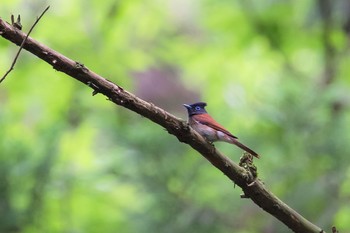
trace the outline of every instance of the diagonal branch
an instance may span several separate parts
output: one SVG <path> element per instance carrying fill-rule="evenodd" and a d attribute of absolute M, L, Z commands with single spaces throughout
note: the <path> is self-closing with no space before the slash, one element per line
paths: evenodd
<path fill-rule="evenodd" d="M 108 97 L 109 100 L 113 102 L 145 117 L 166 129 L 171 134 L 177 137 L 179 141 L 189 144 L 192 148 L 196 150 L 209 161 L 218 169 L 224 173 L 229 179 L 242 188 L 245 197 L 249 198 L 267 212 L 274 216 L 295 232 L 312 233 L 322 233 L 324 231 L 307 220 L 294 210 L 284 203 L 268 190 L 265 187 L 261 181 L 257 180 L 254 181 L 250 173 L 232 161 L 209 144 L 199 135 L 189 127 L 187 123 L 156 106 L 139 98 L 115 84 L 100 76 L 79 63 L 70 59 L 29 37 L 23 47 L 25 49 L 51 65 L 55 69 L 62 72 L 92 88 L 93 94 L 100 93 Z M 0 36 L 17 45 L 20 45 L 26 36 L 23 32 L 8 24 L 0 18 Z"/>
<path fill-rule="evenodd" d="M 13 70 L 17 60 L 27 39 L 34 28 L 49 8 L 49 5 L 36 20 L 32 26 L 31 27 L 25 38 L 23 40 L 14 59 L 10 68 L 9 69 L 0 80 L 0 83 L 4 81 L 8 74 Z M 21 29 L 20 20 L 20 16 L 18 15 L 17 23 L 16 21 L 14 24 L 13 16 L 13 14 L 11 17 L 13 25 L 19 29 L 20 31 Z"/>

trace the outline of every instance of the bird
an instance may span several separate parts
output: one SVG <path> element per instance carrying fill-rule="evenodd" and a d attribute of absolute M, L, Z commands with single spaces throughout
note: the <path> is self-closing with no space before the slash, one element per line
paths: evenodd
<path fill-rule="evenodd" d="M 258 158 L 261 156 L 251 149 L 240 142 L 239 142 L 237 137 L 232 134 L 216 121 L 209 115 L 205 109 L 206 103 L 204 102 L 198 102 L 191 104 L 182 104 L 186 108 L 188 112 L 188 124 L 198 133 L 211 143 L 218 141 L 229 142 L 227 143 L 233 144 L 237 146 L 252 155 Z"/>

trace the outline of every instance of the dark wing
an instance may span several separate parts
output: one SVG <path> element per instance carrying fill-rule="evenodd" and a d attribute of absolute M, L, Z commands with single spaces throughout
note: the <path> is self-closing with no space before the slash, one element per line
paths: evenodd
<path fill-rule="evenodd" d="M 202 124 L 206 125 L 214 129 L 222 132 L 228 135 L 229 136 L 237 139 L 237 137 L 233 135 L 228 131 L 221 125 L 217 122 L 208 114 L 200 114 L 196 115 L 193 115 L 192 118 L 196 121 L 197 121 Z"/>

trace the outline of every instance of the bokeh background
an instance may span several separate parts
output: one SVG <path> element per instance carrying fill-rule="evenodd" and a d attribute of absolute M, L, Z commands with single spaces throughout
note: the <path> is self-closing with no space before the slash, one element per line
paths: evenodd
<path fill-rule="evenodd" d="M 23 30 L 27 31 L 46 6 L 52 6 L 33 31 L 32 37 L 84 65 L 142 98 L 155 104 L 185 120 L 187 116 L 182 104 L 201 100 L 208 103 L 207 110 L 244 142 L 263 156 L 254 163 L 258 166 L 259 176 L 270 190 L 308 219 L 327 231 L 335 224 L 341 232 L 350 232 L 350 113 L 350 65 L 349 61 L 350 3 L 346 0 L 306 0 L 302 1 L 272 0 L 255 1 L 207 0 L 104 0 L 50 1 L 28 0 L 1 0 L 0 17 L 10 22 L 10 14 L 21 14 Z M 241 190 L 196 152 L 150 121 L 132 112 L 114 105 L 101 95 L 91 96 L 92 90 L 73 79 L 57 71 L 33 55 L 23 51 L 14 70 L 0 86 L 0 232 L 65 232 L 69 233 L 92 232 L 221 232 L 254 233 L 291 232 L 288 228 L 248 200 L 239 198 Z M 0 73 L 4 75 L 19 48 L 0 37 Z M 217 148 L 238 163 L 242 151 L 228 144 L 216 143 Z"/>

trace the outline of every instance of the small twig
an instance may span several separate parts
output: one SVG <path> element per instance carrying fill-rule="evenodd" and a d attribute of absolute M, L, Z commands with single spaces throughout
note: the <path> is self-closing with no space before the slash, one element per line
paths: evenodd
<path fill-rule="evenodd" d="M 17 20 L 16 22 L 14 19 L 14 15 L 11 15 L 11 24 L 15 27 L 20 30 L 22 30 L 21 20 L 20 15 L 18 15 Z"/>
<path fill-rule="evenodd" d="M 0 83 L 4 81 L 8 74 L 13 70 L 18 58 L 20 53 L 22 50 L 24 45 L 30 34 L 36 25 L 49 8 L 51 6 L 47 6 L 46 8 L 36 20 L 28 32 L 25 38 L 22 42 L 18 51 L 12 63 L 10 68 L 9 69 L 0 80 Z M 19 23 L 20 17 L 19 15 L 16 24 Z M 12 20 L 14 21 L 13 18 L 13 14 L 12 16 Z M 16 25 L 13 25 L 17 28 L 19 28 L 15 26 Z"/>

